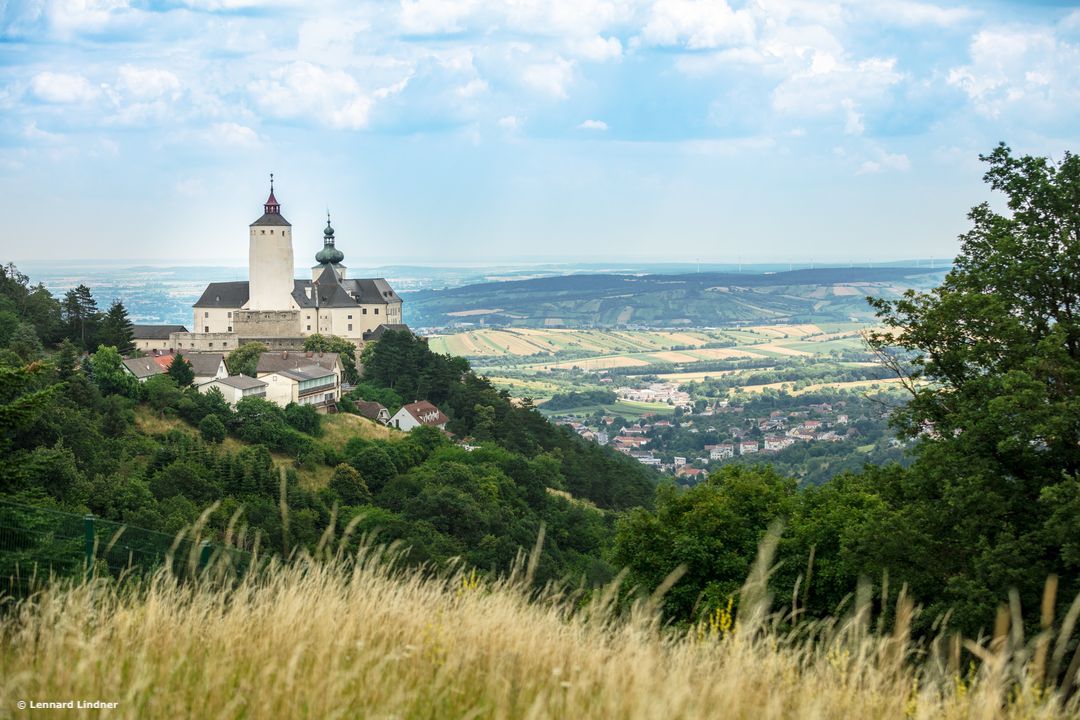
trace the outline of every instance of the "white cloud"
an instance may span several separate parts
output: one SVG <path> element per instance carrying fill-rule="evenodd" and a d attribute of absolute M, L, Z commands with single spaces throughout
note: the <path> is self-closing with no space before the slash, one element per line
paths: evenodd
<path fill-rule="evenodd" d="M 943 7 L 933 4 L 908 0 L 856 0 L 852 7 L 855 14 L 881 20 L 894 25 L 913 27 L 926 25 L 951 26 L 975 19 L 979 16 L 974 10 L 964 7 Z"/>
<path fill-rule="evenodd" d="M 874 58 L 853 62 L 838 58 L 826 53 L 815 53 L 809 66 L 786 77 L 773 91 L 773 106 L 778 112 L 798 117 L 828 117 L 842 114 L 845 132 L 849 134 L 861 134 L 864 128 L 862 110 L 864 106 L 885 104 L 890 88 L 901 81 L 903 77 L 896 69 L 894 59 Z"/>
<path fill-rule="evenodd" d="M 475 0 L 401 0 L 399 20 L 402 29 L 405 33 L 422 35 L 431 34 L 445 34 L 461 32 L 467 27 L 465 22 L 477 6 Z"/>
<path fill-rule="evenodd" d="M 971 63 L 949 70 L 948 83 L 964 92 L 980 114 L 995 118 L 1007 111 L 1014 110 L 1029 117 L 1034 113 L 1047 115 L 1074 114 L 1080 98 L 1080 76 L 1075 72 L 1080 63 L 1080 46 L 1057 38 L 1051 30 L 1029 30 L 995 29 L 982 31 L 975 35 L 970 46 Z"/>
<path fill-rule="evenodd" d="M 897 171 L 901 172 L 908 171 L 912 165 L 905 154 L 892 154 L 879 150 L 877 151 L 876 159 L 869 159 L 864 161 L 856 171 L 856 175 L 876 174 L 888 171 Z"/>
<path fill-rule="evenodd" d="M 36 121 L 32 121 L 24 126 L 22 134 L 25 139 L 34 142 L 48 143 L 48 144 L 60 142 L 63 138 L 61 135 L 43 130 L 38 127 Z"/>
<path fill-rule="evenodd" d="M 569 52 L 576 56 L 587 60 L 600 62 L 619 59 L 622 55 L 623 49 L 620 40 L 614 36 L 605 38 L 599 35 L 595 35 L 590 37 L 571 40 L 567 45 Z"/>
<path fill-rule="evenodd" d="M 578 129 L 605 131 L 609 129 L 607 123 L 601 120 L 588 119 L 577 125 Z"/>
<path fill-rule="evenodd" d="M 259 107 L 270 116 L 285 119 L 306 118 L 335 128 L 350 129 L 361 129 L 368 126 L 374 100 L 364 93 L 353 76 L 343 70 L 325 68 L 308 62 L 298 61 L 271 71 L 268 78 L 251 83 L 249 89 Z M 385 96 L 395 91 L 392 87 L 379 91 Z"/>
<path fill-rule="evenodd" d="M 51 103 L 66 104 L 86 102 L 94 99 L 99 95 L 100 89 L 92 86 L 86 78 L 79 74 L 57 73 L 47 71 L 35 75 L 31 81 L 31 91 L 37 99 Z"/>
<path fill-rule="evenodd" d="M 246 149 L 252 149 L 260 147 L 262 143 L 258 135 L 252 128 L 233 122 L 223 122 L 212 125 L 207 131 L 202 134 L 202 139 L 207 143 L 215 146 Z"/>
<path fill-rule="evenodd" d="M 649 45 L 668 46 L 682 45 L 689 49 L 702 49 L 715 48 L 726 45 L 738 45 L 750 43 L 754 36 L 754 22 L 750 12 L 743 10 L 735 11 L 723 0 L 656 0 L 650 10 L 649 19 L 641 33 L 641 40 Z"/>
<path fill-rule="evenodd" d="M 500 118 L 497 122 L 498 126 L 504 129 L 511 130 L 518 130 L 524 122 L 516 116 L 512 115 L 508 115 Z"/>
<path fill-rule="evenodd" d="M 166 70 L 154 68 L 141 68 L 130 65 L 124 65 L 119 68 L 118 88 L 132 95 L 142 98 L 158 98 L 166 95 L 175 100 L 179 95 L 181 84 L 179 78 L 173 73 Z"/>
<path fill-rule="evenodd" d="M 567 86 L 572 82 L 574 71 L 574 63 L 561 57 L 557 57 L 549 62 L 536 63 L 526 66 L 522 74 L 522 79 L 526 85 L 545 94 L 558 99 L 564 99 L 568 97 Z"/>

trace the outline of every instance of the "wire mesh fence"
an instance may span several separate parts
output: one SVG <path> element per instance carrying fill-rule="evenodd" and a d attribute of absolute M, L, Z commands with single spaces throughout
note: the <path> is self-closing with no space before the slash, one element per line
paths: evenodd
<path fill-rule="evenodd" d="M 177 575 L 194 575 L 213 562 L 217 569 L 226 568 L 239 574 L 246 572 L 252 563 L 251 553 L 182 535 L 176 536 L 102 519 L 91 515 L 84 516 L 0 499 L 0 595 L 25 596 L 51 577 L 107 576 L 119 579 L 146 576 L 166 565 Z"/>

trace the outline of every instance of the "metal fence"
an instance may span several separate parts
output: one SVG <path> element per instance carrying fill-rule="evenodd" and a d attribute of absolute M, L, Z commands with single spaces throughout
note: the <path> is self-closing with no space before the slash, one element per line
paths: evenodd
<path fill-rule="evenodd" d="M 217 567 L 227 567 L 240 574 L 248 570 L 253 556 L 247 552 L 183 536 L 177 536 L 106 520 L 92 515 L 82 516 L 41 507 L 31 506 L 0 499 L 0 595 L 26 595 L 51 577 L 109 576 L 115 578 L 145 577 L 166 564 L 178 575 L 194 575 L 214 562 Z"/>

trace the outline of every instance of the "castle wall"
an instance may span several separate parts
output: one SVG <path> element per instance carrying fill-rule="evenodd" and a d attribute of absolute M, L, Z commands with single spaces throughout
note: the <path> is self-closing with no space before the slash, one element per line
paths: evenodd
<path fill-rule="evenodd" d="M 301 310 L 278 310 L 268 311 L 246 310 L 233 311 L 233 331 L 241 336 L 254 338 L 267 337 L 280 337 L 289 338 L 306 334 L 301 327 Z"/>
<path fill-rule="evenodd" d="M 239 339 L 236 333 L 207 333 L 175 332 L 170 335 L 169 346 L 181 352 L 187 351 L 206 352 L 230 352 L 239 346 Z"/>

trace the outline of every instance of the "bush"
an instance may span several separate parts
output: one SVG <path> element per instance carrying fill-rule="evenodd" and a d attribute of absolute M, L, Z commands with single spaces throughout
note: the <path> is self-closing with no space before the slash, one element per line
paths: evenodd
<path fill-rule="evenodd" d="M 210 443 L 219 444 L 225 439 L 226 433 L 226 429 L 224 424 L 216 415 L 208 414 L 199 422 L 198 428 L 204 440 Z"/>
<path fill-rule="evenodd" d="M 371 493 L 359 472 L 348 464 L 341 463 L 335 469 L 329 485 L 330 489 L 334 491 L 344 505 L 357 505 L 369 503 L 371 499 Z"/>
<path fill-rule="evenodd" d="M 285 418 L 288 424 L 297 430 L 313 436 L 318 436 L 322 433 L 321 426 L 321 419 L 319 414 L 315 407 L 310 405 L 301 405 L 294 403 L 290 403 L 285 409 Z"/>

